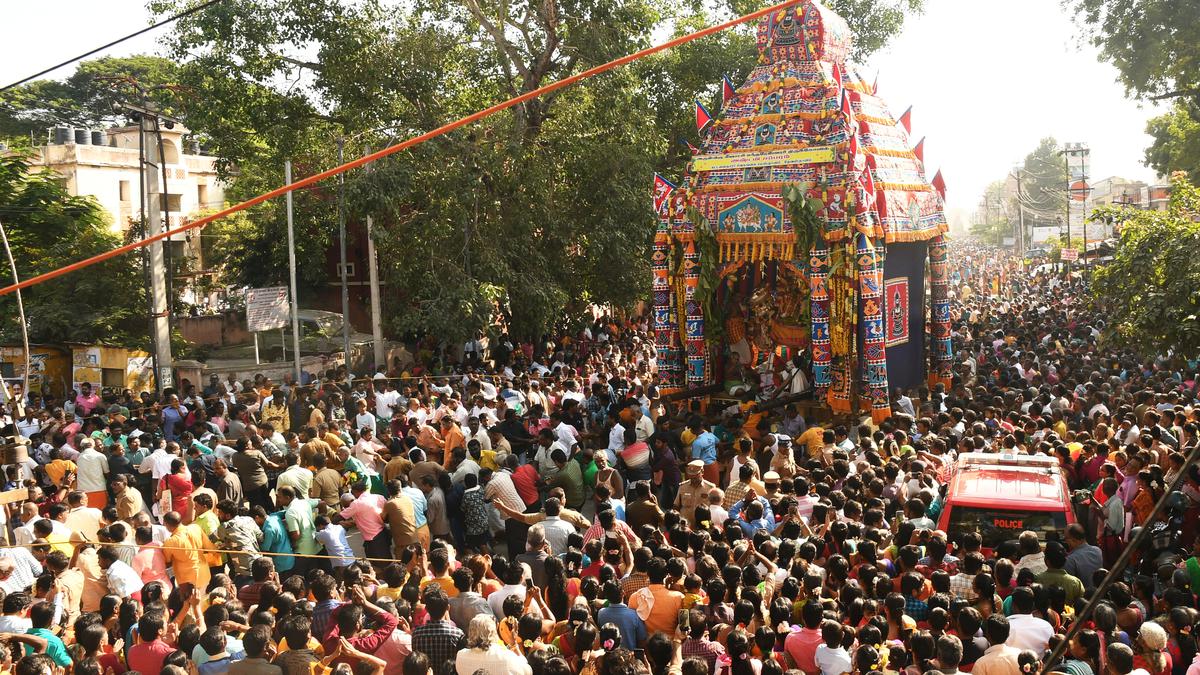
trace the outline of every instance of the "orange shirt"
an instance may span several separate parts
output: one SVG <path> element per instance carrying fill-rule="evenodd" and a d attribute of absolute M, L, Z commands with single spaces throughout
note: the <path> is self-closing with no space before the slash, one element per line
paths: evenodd
<path fill-rule="evenodd" d="M 427 577 L 421 580 L 419 589 L 423 592 L 426 587 L 431 584 L 435 584 L 441 587 L 448 597 L 452 598 L 459 596 L 459 591 L 455 586 L 452 578 L 448 575 L 439 577 Z"/>
<path fill-rule="evenodd" d="M 648 635 L 658 631 L 669 635 L 674 632 L 678 618 L 678 612 L 682 608 L 683 594 L 677 591 L 670 590 L 661 584 L 652 584 L 647 587 L 653 598 L 653 602 L 648 615 L 644 620 Z M 641 590 L 633 593 L 629 601 L 629 606 L 637 611 L 642 604 Z"/>
<path fill-rule="evenodd" d="M 162 545 L 164 561 L 172 566 L 177 584 L 190 583 L 200 592 L 204 592 L 207 588 L 210 578 L 207 559 L 200 549 L 211 548 L 211 544 L 205 545 L 207 538 L 196 525 L 178 527 Z"/>

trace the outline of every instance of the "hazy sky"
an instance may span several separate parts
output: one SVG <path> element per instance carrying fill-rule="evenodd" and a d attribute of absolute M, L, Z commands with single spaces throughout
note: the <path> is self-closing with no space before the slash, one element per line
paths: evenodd
<path fill-rule="evenodd" d="M 1146 120 L 1162 111 L 1127 100 L 1111 65 L 1098 62 L 1095 48 L 1082 43 L 1077 28 L 1056 0 L 926 0 L 926 14 L 908 21 L 902 34 L 861 68 L 868 79 L 880 72 L 879 93 L 897 116 L 910 104 L 914 106 L 913 141 L 927 135 L 925 154 L 928 173 L 944 170 L 950 210 L 973 211 L 988 183 L 1004 176 L 1043 136 L 1052 135 L 1059 140 L 1090 143 L 1094 179 L 1115 175 L 1152 181 L 1154 173 L 1142 165 L 1143 151 L 1150 141 L 1144 132 Z M 32 3 L 3 2 L 0 18 L 11 27 L 0 47 L 0 83 L 5 84 L 146 25 L 145 0 L 43 0 Z M 165 28 L 110 49 L 109 54 L 120 55 L 156 50 L 155 39 Z M 64 78 L 71 70 L 65 68 L 50 75 Z"/>

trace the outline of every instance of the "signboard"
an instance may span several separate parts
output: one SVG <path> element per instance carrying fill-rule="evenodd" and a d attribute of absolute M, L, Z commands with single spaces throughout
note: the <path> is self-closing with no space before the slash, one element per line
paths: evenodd
<path fill-rule="evenodd" d="M 693 171 L 706 171 L 767 166 L 784 166 L 791 165 L 825 163 L 834 161 L 836 157 L 836 148 L 832 146 L 790 149 L 751 153 L 734 153 L 715 155 L 704 155 L 696 157 L 692 164 Z"/>
<path fill-rule="evenodd" d="M 1011 517 L 993 517 L 993 524 L 994 527 L 1006 530 L 1020 530 L 1024 529 L 1024 522 L 1021 518 L 1009 516 Z"/>
<path fill-rule="evenodd" d="M 1071 248 L 1073 249 L 1061 249 L 1061 259 L 1065 261 L 1074 261 L 1078 259 L 1079 254 L 1078 250 Z"/>
<path fill-rule="evenodd" d="M 167 366 L 159 367 L 159 381 L 160 387 L 164 389 L 174 387 L 173 372 L 171 367 Z"/>
<path fill-rule="evenodd" d="M 246 295 L 246 310 L 248 330 L 252 332 L 259 332 L 278 329 L 286 326 L 290 323 L 289 296 L 288 287 L 272 287 L 257 289 L 248 289 Z"/>

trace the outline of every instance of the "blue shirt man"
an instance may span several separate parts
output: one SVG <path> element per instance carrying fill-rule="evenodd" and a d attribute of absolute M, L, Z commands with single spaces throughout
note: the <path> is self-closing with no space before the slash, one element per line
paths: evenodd
<path fill-rule="evenodd" d="M 636 649 L 643 645 L 648 637 L 645 623 L 635 611 L 623 602 L 620 587 L 614 584 L 615 591 L 609 598 L 609 605 L 598 612 L 597 621 L 600 625 L 611 623 L 617 626 L 620 632 L 621 640 L 621 647 L 632 650 Z"/>
<path fill-rule="evenodd" d="M 710 431 L 706 430 L 697 436 L 692 443 L 692 459 L 697 459 L 703 461 L 706 466 L 716 462 L 717 458 L 717 448 L 718 438 Z"/>
<path fill-rule="evenodd" d="M 279 511 L 268 515 L 261 526 L 263 531 L 262 550 L 268 552 L 290 554 L 294 553 L 284 520 L 284 511 Z M 276 569 L 281 574 L 291 570 L 295 564 L 295 558 L 290 555 L 273 556 Z"/>

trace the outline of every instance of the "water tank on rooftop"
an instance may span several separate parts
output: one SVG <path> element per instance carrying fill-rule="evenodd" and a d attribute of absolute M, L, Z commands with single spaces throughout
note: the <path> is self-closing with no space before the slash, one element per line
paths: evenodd
<path fill-rule="evenodd" d="M 91 144 L 94 145 L 101 146 L 106 145 L 105 140 L 105 135 L 104 131 L 100 130 L 93 130 L 90 132 L 91 138 Z"/>
<path fill-rule="evenodd" d="M 89 142 L 89 133 L 87 129 L 77 129 L 74 130 L 74 140 L 76 145 L 87 145 Z"/>
<path fill-rule="evenodd" d="M 54 127 L 52 130 L 52 134 L 53 144 L 60 145 L 67 144 L 70 138 L 71 130 L 66 127 Z"/>

